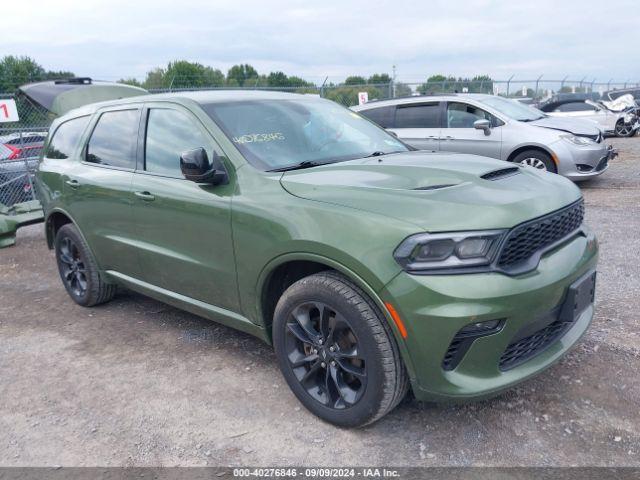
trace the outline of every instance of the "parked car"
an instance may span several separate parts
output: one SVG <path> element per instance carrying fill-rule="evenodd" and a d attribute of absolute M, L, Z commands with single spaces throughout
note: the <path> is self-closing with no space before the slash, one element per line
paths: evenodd
<path fill-rule="evenodd" d="M 46 136 L 46 132 L 38 131 L 28 131 L 23 133 L 18 132 L 0 136 L 0 160 L 15 160 L 19 159 L 37 157 L 41 154 Z"/>
<path fill-rule="evenodd" d="M 41 131 L 16 133 L 0 136 L 0 204 L 8 206 L 34 199 L 31 177 L 37 166 L 38 160 L 43 148 L 47 132 Z"/>
<path fill-rule="evenodd" d="M 575 181 L 592 178 L 603 173 L 616 153 L 603 142 L 602 131 L 591 121 L 551 118 L 533 108 L 514 101 L 497 96 L 480 94 L 453 95 L 412 97 L 368 103 L 352 108 L 395 134 L 404 141 L 419 149 L 436 151 L 466 153 L 491 157 L 560 174 Z"/>
<path fill-rule="evenodd" d="M 502 391 L 545 369 L 565 354 L 585 332 L 592 318 L 597 245 L 594 235 L 583 223 L 584 206 L 579 188 L 560 176 L 483 157 L 416 151 L 358 114 L 332 102 L 312 96 L 270 92 L 217 91 L 176 93 L 141 97 L 83 107 L 55 121 L 36 177 L 46 217 L 47 245 L 54 250 L 62 282 L 72 300 L 86 307 L 109 301 L 120 284 L 177 307 L 255 335 L 274 346 L 278 364 L 290 388 L 306 408 L 328 422 L 349 427 L 374 422 L 395 407 L 411 386 L 418 399 L 449 400 L 484 397 Z"/>
<path fill-rule="evenodd" d="M 637 102 L 640 102 L 640 87 L 636 86 L 635 87 L 613 90 L 605 92 L 602 96 L 604 100 L 614 101 L 620 97 L 628 94 L 632 95 Z"/>
<path fill-rule="evenodd" d="M 596 122 L 603 130 L 606 135 L 614 135 L 620 137 L 627 137 L 635 135 L 640 127 L 638 115 L 638 107 L 631 95 L 626 95 L 611 102 L 607 101 L 582 100 L 569 98 L 560 99 L 553 97 L 537 107 L 547 115 L 555 117 L 587 119 Z"/>

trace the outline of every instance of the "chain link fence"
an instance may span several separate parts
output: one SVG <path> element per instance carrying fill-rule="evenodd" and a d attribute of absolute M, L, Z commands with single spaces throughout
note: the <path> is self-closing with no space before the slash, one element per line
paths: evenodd
<path fill-rule="evenodd" d="M 33 178 L 47 133 L 47 128 L 39 127 L 29 127 L 17 128 L 0 128 L 0 206 L 10 207 L 16 204 L 36 199 L 34 188 Z"/>
<path fill-rule="evenodd" d="M 317 95 L 347 106 L 358 105 L 361 92 L 366 92 L 369 101 L 380 100 L 409 96 L 454 93 L 477 93 L 494 94 L 512 98 L 528 99 L 535 102 L 558 93 L 587 93 L 597 100 L 610 91 L 632 88 L 640 88 L 640 83 L 629 82 L 599 82 L 583 80 L 546 80 L 542 77 L 532 80 L 516 80 L 512 78 L 507 80 L 480 79 L 476 80 L 449 79 L 440 81 L 406 83 L 395 81 L 387 83 L 349 85 L 345 84 L 331 84 L 278 87 L 246 84 L 242 87 L 207 86 L 199 83 L 197 88 L 178 88 L 150 89 L 150 93 L 202 90 L 267 90 Z M 20 120 L 12 123 L 0 123 L 0 204 L 7 206 L 35 199 L 32 177 L 46 136 L 47 129 L 55 116 L 22 94 L 0 94 L 0 99 L 14 99 Z"/>

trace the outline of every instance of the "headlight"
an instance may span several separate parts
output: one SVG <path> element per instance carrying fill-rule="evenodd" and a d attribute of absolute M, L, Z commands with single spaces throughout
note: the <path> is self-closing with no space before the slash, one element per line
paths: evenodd
<path fill-rule="evenodd" d="M 560 135 L 561 138 L 575 145 L 582 146 L 586 146 L 595 144 L 596 142 L 589 138 L 585 137 L 576 136 L 571 134 L 568 134 L 564 135 Z"/>
<path fill-rule="evenodd" d="M 431 234 L 425 233 L 413 235 L 405 239 L 397 248 L 394 253 L 394 259 L 407 271 L 423 271 L 483 266 L 488 265 L 493 261 L 505 230 L 493 230 L 491 231 L 459 232 Z"/>

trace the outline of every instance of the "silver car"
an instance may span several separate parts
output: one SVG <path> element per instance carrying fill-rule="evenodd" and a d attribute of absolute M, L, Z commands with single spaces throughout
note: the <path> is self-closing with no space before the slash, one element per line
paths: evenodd
<path fill-rule="evenodd" d="M 604 143 L 602 132 L 594 122 L 547 117 L 542 112 L 517 102 L 497 96 L 478 94 L 410 97 L 369 103 L 351 108 L 395 134 L 401 139 L 419 149 L 465 153 L 474 154 L 509 161 L 560 174 L 575 181 L 584 180 L 601 174 L 608 168 L 608 162 L 616 155 L 615 151 Z"/>

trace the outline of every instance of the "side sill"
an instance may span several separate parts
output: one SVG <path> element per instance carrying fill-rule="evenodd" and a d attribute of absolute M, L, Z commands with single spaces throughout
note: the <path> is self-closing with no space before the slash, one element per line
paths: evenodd
<path fill-rule="evenodd" d="M 230 327 L 253 335 L 270 344 L 269 339 L 264 329 L 259 326 L 254 324 L 246 318 L 234 312 L 173 292 L 112 270 L 108 270 L 104 273 L 113 281 L 155 299 L 202 317 Z"/>

